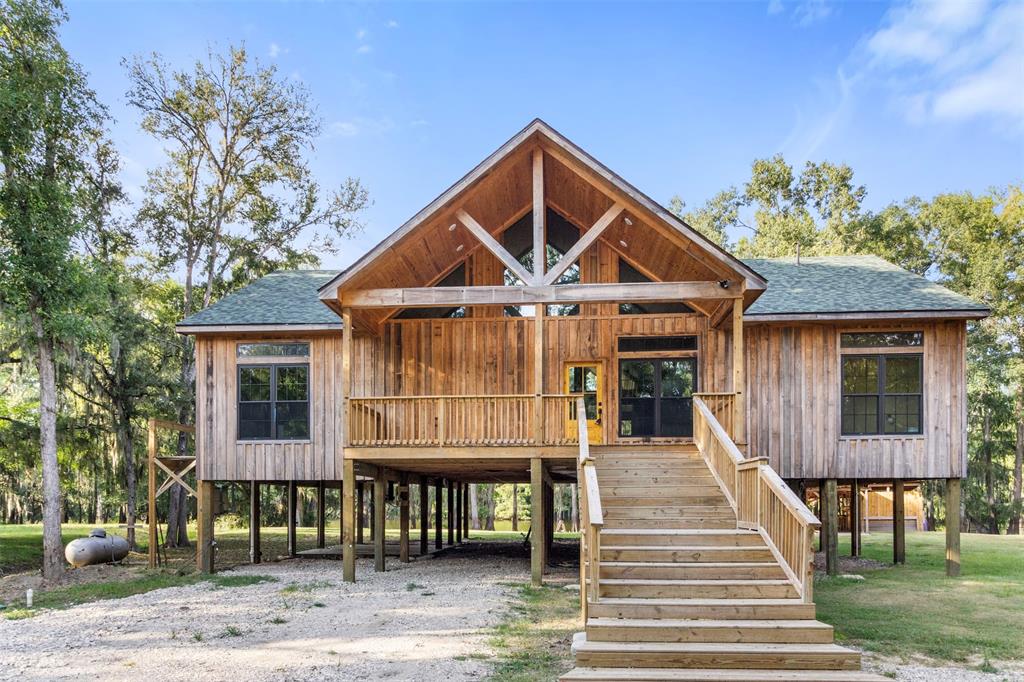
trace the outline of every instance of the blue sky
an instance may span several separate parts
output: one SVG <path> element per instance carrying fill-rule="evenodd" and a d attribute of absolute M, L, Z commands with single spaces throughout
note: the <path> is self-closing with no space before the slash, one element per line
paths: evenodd
<path fill-rule="evenodd" d="M 868 190 L 868 206 L 878 208 L 911 195 L 929 197 L 944 191 L 982 190 L 1024 180 L 1024 3 L 957 2 L 900 4 L 767 1 L 743 3 L 504 4 L 182 3 L 69 2 L 64 42 L 116 119 L 111 132 L 125 159 L 124 183 L 136 197 L 147 170 L 162 161 L 160 147 L 138 130 L 138 116 L 125 105 L 126 80 L 122 57 L 157 51 L 177 67 L 187 65 L 208 50 L 244 42 L 252 54 L 308 86 L 324 121 L 324 134 L 313 155 L 313 166 L 322 184 L 330 187 L 350 175 L 361 177 L 374 203 L 364 216 L 366 230 L 323 265 L 342 268 L 380 240 L 536 116 L 542 118 L 663 204 L 675 193 L 695 207 L 722 188 L 745 181 L 752 159 L 781 152 L 796 166 L 809 159 L 849 163 Z"/>

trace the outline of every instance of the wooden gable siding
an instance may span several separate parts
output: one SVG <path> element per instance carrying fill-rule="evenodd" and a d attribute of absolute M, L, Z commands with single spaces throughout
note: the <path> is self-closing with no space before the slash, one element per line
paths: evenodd
<path fill-rule="evenodd" d="M 236 345 L 242 338 L 200 335 L 196 340 L 197 377 L 196 386 L 198 477 L 202 480 L 295 480 L 299 481 L 340 480 L 342 475 L 341 416 L 337 388 L 340 384 L 341 335 L 334 333 L 305 338 L 288 337 L 287 340 L 308 342 L 310 346 L 310 437 L 308 441 L 237 441 L 237 372 Z M 280 337 L 250 337 L 243 340 L 280 340 Z"/>
<path fill-rule="evenodd" d="M 966 389 L 965 366 L 966 328 L 962 320 L 901 325 L 851 327 L 833 324 L 793 325 L 750 325 L 746 329 L 749 453 L 766 457 L 783 478 L 855 478 L 868 479 L 964 477 L 966 470 Z M 839 334 L 843 331 L 872 329 L 886 330 L 923 330 L 923 434 L 915 436 L 840 436 L 840 361 Z"/>

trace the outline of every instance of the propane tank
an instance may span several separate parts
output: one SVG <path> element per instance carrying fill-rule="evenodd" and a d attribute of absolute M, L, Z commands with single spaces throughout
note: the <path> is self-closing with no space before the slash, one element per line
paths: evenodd
<path fill-rule="evenodd" d="M 127 540 L 119 536 L 109 535 L 101 528 L 96 528 L 91 531 L 88 537 L 75 539 L 66 545 L 65 552 L 65 559 L 76 568 L 94 564 L 118 562 L 122 560 L 127 556 L 129 549 Z"/>

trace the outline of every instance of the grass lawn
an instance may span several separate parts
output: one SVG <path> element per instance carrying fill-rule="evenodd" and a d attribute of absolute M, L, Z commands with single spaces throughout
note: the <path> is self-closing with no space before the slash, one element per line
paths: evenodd
<path fill-rule="evenodd" d="M 535 587 L 529 584 L 516 585 L 518 598 L 505 621 L 496 628 L 490 642 L 497 652 L 492 679 L 504 682 L 548 682 L 573 667 L 570 651 L 572 635 L 580 629 L 579 591 L 569 591 L 558 585 Z"/>
<path fill-rule="evenodd" d="M 1024 660 L 1024 537 L 962 534 L 962 575 L 958 578 L 945 577 L 945 534 L 941 532 L 920 532 L 906 534 L 906 565 L 862 572 L 866 581 L 817 576 L 814 584 L 818 618 L 835 626 L 838 640 L 875 652 L 903 657 L 923 655 L 942 661 L 964 662 L 969 659 Z M 863 536 L 863 556 L 883 562 L 892 562 L 892 534 L 874 533 Z M 840 553 L 849 553 L 849 535 L 840 537 Z"/>

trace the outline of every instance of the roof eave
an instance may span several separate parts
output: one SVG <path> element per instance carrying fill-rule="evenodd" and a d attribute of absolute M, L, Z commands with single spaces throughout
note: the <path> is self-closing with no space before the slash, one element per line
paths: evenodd
<path fill-rule="evenodd" d="M 176 332 L 184 335 L 193 334 L 283 332 L 333 331 L 342 329 L 342 322 L 335 323 L 293 323 L 229 324 L 178 324 L 175 328 Z"/>
<path fill-rule="evenodd" d="M 846 321 L 897 320 L 950 319 L 975 320 L 984 319 L 990 315 L 990 309 L 954 309 L 952 310 L 902 310 L 880 311 L 803 312 L 765 313 L 748 313 L 744 315 L 744 321 L 749 323 L 766 322 Z"/>

